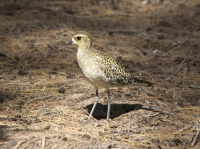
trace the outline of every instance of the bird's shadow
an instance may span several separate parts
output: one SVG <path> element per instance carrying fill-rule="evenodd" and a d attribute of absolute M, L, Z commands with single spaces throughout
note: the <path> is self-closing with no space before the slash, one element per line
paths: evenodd
<path fill-rule="evenodd" d="M 123 114 L 128 113 L 131 111 L 137 110 L 138 109 L 142 109 L 140 108 L 144 105 L 138 104 L 112 104 L 111 106 L 110 115 L 110 119 L 114 119 L 114 118 L 118 117 Z M 98 103 L 94 111 L 93 116 L 94 118 L 98 120 L 102 119 L 106 119 L 107 115 L 107 105 L 103 105 L 99 103 Z M 93 104 L 90 104 L 85 107 L 88 111 L 89 114 L 93 106 Z"/>

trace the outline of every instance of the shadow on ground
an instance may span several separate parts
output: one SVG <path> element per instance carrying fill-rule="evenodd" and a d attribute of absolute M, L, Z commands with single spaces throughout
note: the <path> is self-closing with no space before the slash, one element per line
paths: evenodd
<path fill-rule="evenodd" d="M 6 132 L 6 129 L 9 127 L 5 125 L 0 125 L 0 141 L 4 141 L 8 140 L 8 136 Z"/>
<path fill-rule="evenodd" d="M 19 94 L 13 93 L 14 91 L 13 92 L 9 91 L 0 91 L 0 103 L 3 103 L 5 101 L 12 100 L 16 99 L 16 98 L 18 95 Z"/>
<path fill-rule="evenodd" d="M 119 116 L 130 112 L 133 111 L 140 109 L 144 105 L 138 104 L 112 104 L 111 107 L 112 107 L 110 113 L 110 118 L 113 119 L 119 117 Z M 107 113 L 107 105 L 103 105 L 99 103 L 98 103 L 94 111 L 93 116 L 94 118 L 98 120 L 102 119 L 106 119 Z M 85 107 L 88 111 L 89 114 L 93 106 L 93 104 L 91 104 Z"/>

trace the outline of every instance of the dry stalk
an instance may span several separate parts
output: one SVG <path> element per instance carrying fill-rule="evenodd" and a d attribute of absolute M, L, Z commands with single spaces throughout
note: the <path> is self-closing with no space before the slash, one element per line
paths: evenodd
<path fill-rule="evenodd" d="M 28 67 L 26 66 L 15 59 L 9 55 L 4 53 L 0 53 L 6 56 L 11 59 L 23 68 L 24 68 Z"/>
<path fill-rule="evenodd" d="M 45 143 L 46 137 L 44 136 L 42 140 L 42 144 L 41 149 L 43 149 L 45 145 Z"/>
<path fill-rule="evenodd" d="M 186 126 L 183 128 L 173 133 L 173 135 L 177 135 L 191 129 L 193 126 L 191 123 L 190 125 Z"/>
<path fill-rule="evenodd" d="M 194 147 L 197 143 L 199 137 L 200 131 L 200 122 L 199 121 L 195 121 L 196 133 L 196 134 L 191 144 L 191 147 Z"/>
<path fill-rule="evenodd" d="M 18 149 L 19 146 L 25 142 L 25 140 L 21 140 L 17 143 L 16 147 L 15 145 L 13 149 Z"/>
<path fill-rule="evenodd" d="M 170 113 L 166 111 L 164 111 L 161 109 L 151 107 L 147 106 L 142 106 L 141 109 L 150 110 L 150 111 L 159 112 L 165 114 L 170 115 Z"/>

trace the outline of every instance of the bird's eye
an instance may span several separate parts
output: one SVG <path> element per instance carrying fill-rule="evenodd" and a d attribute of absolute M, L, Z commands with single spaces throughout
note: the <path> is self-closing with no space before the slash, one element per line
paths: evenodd
<path fill-rule="evenodd" d="M 77 40 L 81 40 L 81 36 L 77 36 Z"/>

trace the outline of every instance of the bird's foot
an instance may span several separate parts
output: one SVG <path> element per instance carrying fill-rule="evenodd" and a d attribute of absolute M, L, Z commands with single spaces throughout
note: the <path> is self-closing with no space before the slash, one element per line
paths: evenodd
<path fill-rule="evenodd" d="M 90 123 L 90 119 L 89 118 L 85 121 L 79 123 L 84 126 L 85 125 L 89 123 Z"/>
<path fill-rule="evenodd" d="M 106 121 L 108 122 L 112 120 L 107 118 Z"/>

